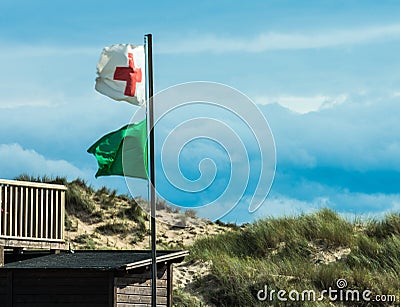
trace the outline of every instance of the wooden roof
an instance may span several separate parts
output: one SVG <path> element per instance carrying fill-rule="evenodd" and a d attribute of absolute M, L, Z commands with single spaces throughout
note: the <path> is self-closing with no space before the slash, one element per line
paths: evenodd
<path fill-rule="evenodd" d="M 92 251 L 74 251 L 73 253 L 64 251 L 58 254 L 53 254 L 9 263 L 4 266 L 0 270 L 31 269 L 80 269 L 108 271 L 115 270 L 128 270 L 143 267 L 151 264 L 151 251 L 119 251 L 102 251 L 94 250 Z M 180 262 L 190 253 L 187 251 L 157 251 L 157 263 L 162 262 Z"/>

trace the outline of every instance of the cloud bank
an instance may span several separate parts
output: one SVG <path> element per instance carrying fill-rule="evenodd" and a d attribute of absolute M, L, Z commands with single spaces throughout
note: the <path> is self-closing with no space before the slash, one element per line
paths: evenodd
<path fill-rule="evenodd" d="M 86 179 L 88 174 L 84 172 L 65 160 L 56 160 L 46 159 L 45 157 L 34 150 L 30 149 L 24 149 L 20 144 L 0 144 L 0 161 L 2 161 L 1 166 L 1 177 L 11 179 L 17 175 L 23 173 L 34 176 L 46 176 L 52 177 L 59 176 L 66 177 L 70 180 L 78 178 Z"/>
<path fill-rule="evenodd" d="M 327 98 L 317 111 L 302 113 L 294 112 L 276 103 L 267 104 L 258 106 L 268 120 L 276 142 L 277 158 L 277 166 L 276 175 L 270 195 L 259 210 L 253 215 L 248 213 L 248 201 L 253 195 L 254 190 L 248 189 L 236 208 L 225 217 L 226 220 L 242 222 L 270 215 L 276 216 L 309 212 L 322 207 L 328 207 L 349 216 L 379 216 L 400 208 L 400 192 L 398 186 L 400 179 L 400 123 L 397 119 L 400 109 L 400 96 L 388 95 L 377 98 L 367 94 L 342 95 L 341 103 L 336 103 Z M 193 153 L 189 158 L 181 160 L 182 173 L 189 173 L 193 168 Z M 215 185 L 224 185 L 223 179 L 217 176 Z M 222 163 L 216 155 L 216 164 Z M 180 201 L 191 201 L 188 197 Z M 211 148 L 205 152 L 213 152 Z M 324 104 L 330 107 L 325 109 Z"/>
<path fill-rule="evenodd" d="M 380 25 L 357 28 L 326 30 L 304 33 L 294 32 L 290 33 L 268 32 L 259 34 L 251 38 L 236 38 L 219 37 L 213 34 L 207 35 L 199 35 L 183 40 L 181 39 L 177 42 L 165 44 L 161 43 L 158 53 L 172 54 L 189 53 L 202 53 L 206 52 L 219 53 L 235 52 L 256 53 L 277 50 L 296 50 L 320 48 L 328 48 L 342 46 L 349 46 L 361 44 L 365 44 L 379 41 L 396 40 L 400 39 L 400 24 L 392 24 L 390 25 Z"/>

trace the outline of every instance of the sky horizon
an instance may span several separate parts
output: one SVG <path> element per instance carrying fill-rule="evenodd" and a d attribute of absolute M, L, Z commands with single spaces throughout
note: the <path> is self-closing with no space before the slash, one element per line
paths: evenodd
<path fill-rule="evenodd" d="M 137 108 L 127 103 L 114 101 L 94 91 L 97 62 L 104 47 L 120 43 L 143 44 L 145 33 L 153 33 L 154 50 L 155 93 L 178 84 L 194 81 L 207 81 L 225 84 L 242 92 L 254 102 L 267 120 L 275 141 L 277 162 L 274 182 L 267 198 L 255 213 L 247 213 L 248 201 L 253 195 L 249 188 L 240 203 L 222 220 L 239 223 L 250 222 L 263 217 L 305 213 L 327 207 L 349 217 L 373 217 L 400 210 L 400 120 L 400 63 L 398 56 L 400 49 L 400 5 L 394 1 L 283 1 L 255 1 L 239 4 L 226 1 L 178 2 L 173 5 L 159 0 L 151 3 L 122 1 L 112 5 L 104 1 L 89 1 L 81 2 L 40 0 L 35 2 L 0 0 L 0 62 L 3 72 L 0 77 L 0 179 L 12 179 L 21 174 L 36 176 L 65 176 L 70 180 L 82 178 L 97 189 L 104 185 L 121 193 L 128 192 L 124 179 L 116 177 L 93 177 L 97 170 L 96 160 L 85 151 L 102 136 L 123 126 L 130 121 Z M 216 166 L 224 161 L 223 151 L 205 142 L 182 151 L 182 172 L 194 180 L 198 175 L 198 165 L 192 166 L 190 158 L 200 161 L 210 148 L 214 148 Z M 144 196 L 147 185 L 138 179 L 134 194 Z M 175 196 L 184 202 L 188 195 Z M 221 176 L 219 183 L 224 184 L 225 177 Z M 221 167 L 224 175 L 227 170 L 226 166 Z"/>

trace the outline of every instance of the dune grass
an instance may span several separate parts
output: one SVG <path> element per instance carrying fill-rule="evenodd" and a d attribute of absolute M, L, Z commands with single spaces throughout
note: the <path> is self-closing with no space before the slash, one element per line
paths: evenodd
<path fill-rule="evenodd" d="M 205 302 L 220 306 L 329 306 L 333 303 L 337 306 L 400 306 L 400 213 L 393 213 L 380 220 L 352 223 L 344 219 L 331 210 L 323 209 L 314 213 L 295 217 L 269 218 L 241 227 L 229 227 L 229 231 L 197 240 L 189 249 L 191 253 L 189 261 L 206 261 L 212 264 L 210 274 L 197 278 L 192 288 Z M 66 216 L 86 217 L 91 221 L 102 220 L 106 211 L 114 210 L 117 217 L 137 222 L 138 234 L 142 235 L 145 231 L 145 215 L 138 204 L 142 200 L 135 200 L 123 195 L 117 196 L 115 191 L 111 191 L 105 187 L 95 191 L 84 181 L 80 179 L 69 182 L 64 177 L 32 177 L 25 174 L 14 179 L 20 180 L 60 184 L 67 186 L 66 199 Z M 267 302 L 258 300 L 257 293 L 266 287 L 270 291 L 288 291 L 296 290 L 299 294 L 306 290 L 319 294 L 328 288 L 337 289 L 338 279 L 345 279 L 348 284 L 347 289 L 361 291 L 371 291 L 373 297 L 377 295 L 386 295 L 387 302 L 339 301 L 332 302 L 326 297 L 321 302 L 310 301 L 282 302 L 275 296 Z M 127 223 L 115 223 L 109 222 L 96 228 L 99 233 L 110 235 L 123 235 L 131 231 Z M 174 301 L 176 306 L 201 306 L 198 300 L 194 300 L 187 292 L 179 289 L 174 292 L 175 296 Z M 87 234 L 78 236 L 75 240 L 91 249 L 95 248 L 93 238 Z M 66 217 L 66 226 L 72 229 L 75 225 Z M 161 200 L 156 204 L 160 208 L 167 206 Z M 114 204 L 121 201 L 125 204 L 116 209 Z M 397 299 L 393 303 L 393 295 Z"/>
<path fill-rule="evenodd" d="M 212 263 L 211 274 L 197 280 L 194 289 L 210 303 L 220 306 L 265 306 L 269 305 L 284 306 L 284 302 L 278 300 L 276 295 L 268 302 L 257 300 L 257 293 L 266 286 L 270 290 L 298 291 L 311 290 L 318 294 L 330 287 L 339 290 L 336 283 L 340 279 L 345 279 L 348 284 L 346 289 L 360 291 L 369 290 L 374 295 L 387 295 L 391 301 L 394 294 L 400 300 L 400 214 L 392 214 L 380 221 L 365 222 L 362 226 L 347 221 L 331 210 L 323 209 L 315 213 L 296 217 L 270 218 L 258 221 L 243 228 L 197 240 L 190 249 L 192 260 L 208 261 Z M 387 302 L 345 301 L 335 301 L 337 306 L 393 306 L 396 302 Z M 332 302 L 326 297 L 320 302 L 295 302 L 296 306 L 326 306 Z"/>

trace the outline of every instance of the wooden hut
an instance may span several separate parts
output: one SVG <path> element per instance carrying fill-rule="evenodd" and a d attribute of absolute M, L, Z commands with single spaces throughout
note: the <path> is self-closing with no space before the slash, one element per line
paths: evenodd
<path fill-rule="evenodd" d="M 58 254 L 38 255 L 34 253 L 21 255 L 5 255 L 6 263 L 0 270 L 0 302 L 2 307 L 67 307 L 110 307 L 114 306 L 118 307 L 151 306 L 151 253 L 147 251 L 77 251 L 73 252 L 62 251 Z M 182 261 L 188 253 L 187 251 L 157 251 L 158 276 L 157 285 L 157 306 L 172 306 L 172 264 Z M 28 259 L 16 261 L 15 257 L 23 257 Z M 8 259 L 15 262 L 7 263 Z"/>
<path fill-rule="evenodd" d="M 118 307 L 151 306 L 151 251 L 77 251 L 73 253 L 65 250 L 64 233 L 65 199 L 66 187 L 62 185 L 39 183 L 0 179 L 0 307 L 59 307 L 92 307 L 113 306 Z M 189 252 L 183 251 L 158 251 L 157 256 L 158 277 L 157 284 L 157 306 L 172 306 L 172 263 L 181 262 Z"/>

